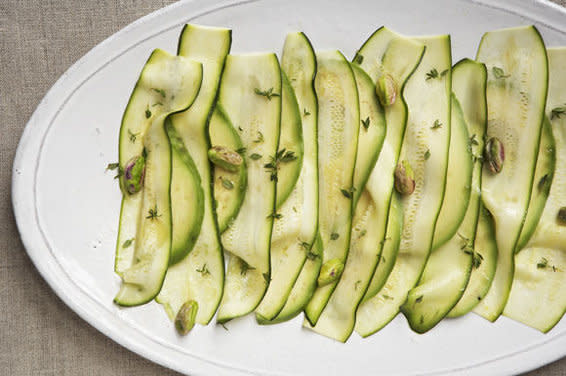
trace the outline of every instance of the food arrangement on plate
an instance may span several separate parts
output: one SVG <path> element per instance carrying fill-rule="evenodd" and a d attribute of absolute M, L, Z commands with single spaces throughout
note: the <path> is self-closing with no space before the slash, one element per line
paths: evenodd
<path fill-rule="evenodd" d="M 425 333 L 446 317 L 459 317 L 472 311 L 494 322 L 501 314 L 547 333 L 565 314 L 566 296 L 561 287 L 566 281 L 566 196 L 562 193 L 566 172 L 562 167 L 566 160 L 566 48 L 547 48 L 535 27 L 523 26 L 484 33 L 475 60 L 464 59 L 452 65 L 450 36 L 406 37 L 382 26 L 369 37 L 350 61 L 338 50 L 315 51 L 304 32 L 288 33 L 280 59 L 273 53 L 230 54 L 231 30 L 187 24 L 180 35 L 177 56 L 157 48 L 146 62 L 123 115 L 119 138 L 119 161 L 107 167 L 117 170 L 122 197 L 114 271 L 123 279 L 114 303 L 133 307 L 155 300 L 162 305 L 180 334 L 188 334 L 196 323 L 206 326 L 216 314 L 218 324 L 252 313 L 260 325 L 282 323 L 304 312 L 304 327 L 344 343 L 354 331 L 365 337 L 377 332 L 401 312 L 415 332 Z"/>

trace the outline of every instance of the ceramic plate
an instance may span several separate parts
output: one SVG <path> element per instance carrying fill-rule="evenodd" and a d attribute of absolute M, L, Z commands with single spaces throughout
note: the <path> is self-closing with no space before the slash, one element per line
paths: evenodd
<path fill-rule="evenodd" d="M 460 319 L 445 320 L 427 334 L 421 335 L 411 332 L 402 314 L 374 336 L 364 339 L 355 334 L 344 345 L 301 328 L 302 317 L 280 325 L 259 327 L 251 316 L 228 323 L 229 332 L 216 324 L 197 328 L 187 337 L 179 337 L 161 307 L 154 302 L 137 308 L 121 309 L 111 302 L 121 282 L 112 270 L 121 195 L 111 172 L 105 172 L 106 165 L 117 160 L 119 127 L 122 114 L 136 79 L 149 53 L 158 47 L 175 53 L 178 35 L 186 22 L 233 28 L 232 52 L 263 51 L 280 51 L 287 31 L 304 30 L 317 49 L 338 48 L 351 58 L 357 49 L 375 29 L 383 25 L 407 35 L 451 34 L 454 62 L 464 57 L 474 57 L 482 33 L 493 29 L 535 23 L 549 46 L 566 45 L 566 11 L 546 1 L 523 1 L 385 0 L 343 1 L 331 0 L 304 1 L 300 0 L 215 1 L 195 0 L 175 4 L 141 19 L 106 40 L 81 59 L 61 77 L 44 98 L 27 125 L 20 142 L 13 168 L 13 205 L 20 233 L 28 253 L 41 274 L 63 301 L 94 327 L 125 347 L 157 363 L 191 375 L 294 375 L 459 374 L 514 374 L 538 367 L 566 355 L 566 319 L 546 335 L 504 317 L 493 324 L 472 313 Z"/>

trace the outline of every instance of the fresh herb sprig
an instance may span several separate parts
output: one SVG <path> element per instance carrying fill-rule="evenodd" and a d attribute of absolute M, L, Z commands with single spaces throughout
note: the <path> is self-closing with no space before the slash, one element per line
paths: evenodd
<path fill-rule="evenodd" d="M 255 94 L 266 97 L 269 102 L 273 97 L 278 97 L 281 95 L 272 91 L 274 90 L 272 86 L 271 88 L 270 88 L 266 90 L 260 90 L 259 88 L 255 88 L 254 91 Z"/>

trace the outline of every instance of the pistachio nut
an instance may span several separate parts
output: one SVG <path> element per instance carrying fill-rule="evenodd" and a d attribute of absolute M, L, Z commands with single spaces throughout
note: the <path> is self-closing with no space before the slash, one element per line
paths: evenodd
<path fill-rule="evenodd" d="M 415 183 L 413 171 L 408 161 L 404 160 L 397 165 L 394 175 L 395 185 L 396 190 L 402 195 L 410 195 L 414 192 L 416 183 Z"/>
<path fill-rule="evenodd" d="M 484 157 L 487 163 L 489 170 L 493 173 L 499 173 L 502 169 L 505 157 L 504 147 L 502 143 L 499 139 L 495 137 L 491 137 L 487 142 L 485 148 Z"/>
<path fill-rule="evenodd" d="M 175 326 L 179 334 L 184 335 L 188 334 L 195 324 L 196 316 L 198 309 L 198 303 L 193 300 L 189 300 L 182 305 L 176 316 L 175 321 Z"/>
<path fill-rule="evenodd" d="M 343 271 L 344 267 L 344 263 L 337 258 L 334 258 L 324 263 L 321 268 L 319 276 L 317 282 L 319 286 L 323 286 L 328 284 L 338 279 L 341 275 Z"/>
<path fill-rule="evenodd" d="M 129 194 L 133 194 L 139 192 L 143 186 L 143 184 L 145 173 L 145 163 L 146 161 L 144 155 L 134 157 L 127 162 L 124 168 L 123 175 L 123 185 L 125 189 Z"/>
<path fill-rule="evenodd" d="M 208 150 L 208 157 L 211 162 L 215 165 L 221 168 L 231 172 L 237 172 L 243 162 L 243 159 L 241 155 L 235 151 L 229 148 L 222 146 L 214 146 Z"/>
<path fill-rule="evenodd" d="M 398 86 L 394 78 L 388 73 L 383 73 L 379 78 L 376 84 L 376 93 L 382 106 L 386 107 L 394 104 L 396 100 L 398 93 Z"/>

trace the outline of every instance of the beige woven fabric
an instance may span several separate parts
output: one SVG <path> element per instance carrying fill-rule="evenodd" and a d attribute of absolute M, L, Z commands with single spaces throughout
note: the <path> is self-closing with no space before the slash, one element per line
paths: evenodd
<path fill-rule="evenodd" d="M 98 43 L 138 18 L 173 2 L 169 0 L 102 0 L 81 2 L 70 0 L 1 0 L 0 5 L 0 115 L 0 214 L 0 318 L 0 375 L 105 375 L 176 375 L 176 373 L 151 363 L 116 344 L 91 327 L 59 300 L 39 275 L 27 256 L 19 238 L 12 211 L 10 191 L 12 162 L 18 141 L 27 121 L 45 93 L 66 69 Z M 566 358 L 532 373 L 531 375 L 566 375 Z M 566 0 L 555 0 L 565 6 Z"/>

